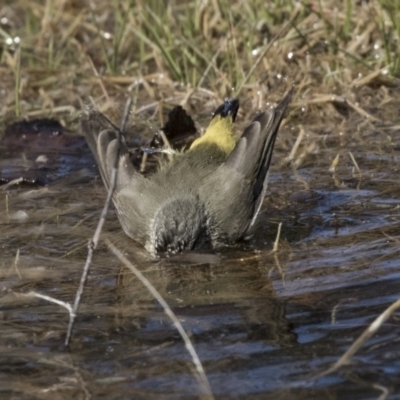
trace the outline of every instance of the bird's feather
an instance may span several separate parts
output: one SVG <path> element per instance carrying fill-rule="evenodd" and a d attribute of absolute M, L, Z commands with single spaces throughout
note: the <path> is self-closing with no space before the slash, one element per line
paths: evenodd
<path fill-rule="evenodd" d="M 285 110 L 290 101 L 292 94 L 292 89 L 274 110 L 269 110 L 258 115 L 255 119 L 244 131 L 233 150 L 225 162 L 218 168 L 216 172 L 205 181 L 200 190 L 202 198 L 206 203 L 210 216 L 218 216 L 211 224 L 215 240 L 236 240 L 249 235 L 259 212 L 266 190 L 269 167 L 277 133 Z"/>

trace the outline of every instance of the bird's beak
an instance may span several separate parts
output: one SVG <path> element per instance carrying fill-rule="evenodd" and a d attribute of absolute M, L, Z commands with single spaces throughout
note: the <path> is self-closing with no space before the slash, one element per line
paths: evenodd
<path fill-rule="evenodd" d="M 218 107 L 214 113 L 213 118 L 219 115 L 224 118 L 230 116 L 232 117 L 232 121 L 234 122 L 239 108 L 239 101 L 236 99 L 226 99 L 222 105 Z"/>

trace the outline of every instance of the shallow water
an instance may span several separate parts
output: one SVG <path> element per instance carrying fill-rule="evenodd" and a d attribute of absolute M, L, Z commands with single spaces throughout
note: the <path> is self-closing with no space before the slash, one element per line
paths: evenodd
<path fill-rule="evenodd" d="M 399 141 L 400 132 L 393 130 L 391 134 L 363 132 L 348 138 L 335 137 L 320 143 L 318 153 L 295 173 L 286 165 L 273 168 L 269 193 L 256 235 L 249 243 L 224 250 L 211 257 L 196 256 L 197 263 L 183 260 L 146 260 L 141 249 L 122 233 L 112 208 L 103 232 L 151 281 L 172 308 L 189 334 L 202 362 L 215 397 L 221 399 L 377 399 L 387 388 L 390 399 L 398 398 L 400 391 L 400 327 L 398 317 L 394 316 L 354 356 L 350 364 L 336 373 L 320 378 L 314 377 L 335 362 L 376 316 L 399 297 L 400 264 L 397 234 L 400 228 L 398 162 L 400 152 L 391 144 Z M 45 187 L 25 184 L 3 186 L 0 242 L 2 250 L 1 269 L 0 398 L 21 399 L 181 399 L 199 398 L 203 392 L 194 374 L 191 360 L 179 335 L 160 307 L 143 286 L 102 244 L 95 255 L 69 351 L 63 348 L 68 318 L 66 310 L 45 301 L 17 296 L 32 290 L 69 302 L 73 301 L 86 256 L 86 247 L 96 225 L 106 195 L 89 153 L 80 149 L 79 163 L 73 155 L 58 157 L 51 179 Z M 288 154 L 282 143 L 293 133 L 283 129 L 277 144 L 275 165 Z M 270 254 L 279 221 L 283 224 L 279 253 Z M 330 164 L 338 152 L 343 153 L 334 177 L 329 171 Z M 360 176 L 347 154 L 352 152 L 361 171 Z M 19 157 L 11 151 L 9 160 Z"/>

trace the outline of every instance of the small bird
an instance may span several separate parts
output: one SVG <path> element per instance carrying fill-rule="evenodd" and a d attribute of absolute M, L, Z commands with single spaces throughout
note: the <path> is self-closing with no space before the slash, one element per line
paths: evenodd
<path fill-rule="evenodd" d="M 95 158 L 104 184 L 109 189 L 112 170 L 118 157 L 118 171 L 113 199 L 121 225 L 127 235 L 143 245 L 152 256 L 165 252 L 175 253 L 186 250 L 200 249 L 207 247 L 217 248 L 227 243 L 237 241 L 250 235 L 265 196 L 269 169 L 276 136 L 285 111 L 291 100 L 293 92 L 293 87 L 276 108 L 259 113 L 238 139 L 234 133 L 233 126 L 239 106 L 238 99 L 228 100 L 217 109 L 204 135 L 194 141 L 189 149 L 177 152 L 167 159 L 161 161 L 157 171 L 149 177 L 142 175 L 131 163 L 127 146 L 121 131 L 102 114 L 94 111 L 82 117 L 82 129 Z"/>

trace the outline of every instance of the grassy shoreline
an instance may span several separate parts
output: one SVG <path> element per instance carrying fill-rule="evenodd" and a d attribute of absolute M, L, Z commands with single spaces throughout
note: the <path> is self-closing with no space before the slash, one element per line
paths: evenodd
<path fill-rule="evenodd" d="M 328 123 L 337 124 L 338 120 L 357 110 L 352 104 L 357 104 L 371 120 L 376 108 L 397 100 L 391 88 L 398 85 L 400 73 L 399 48 L 400 19 L 399 6 L 387 1 L 340 2 L 331 0 L 301 3 L 290 0 L 269 3 L 256 0 L 251 2 L 203 1 L 181 2 L 177 1 L 97 2 L 89 8 L 86 3 L 67 1 L 60 4 L 54 1 L 30 2 L 22 1 L 8 2 L 1 10 L 0 90 L 4 93 L 1 108 L 1 124 L 15 119 L 55 116 L 68 125 L 76 120 L 90 95 L 105 113 L 121 113 L 126 96 L 131 95 L 136 101 L 136 110 L 162 114 L 157 108 L 165 102 L 179 103 L 196 113 L 208 113 L 226 96 L 240 96 L 245 113 L 277 101 L 290 85 L 295 84 L 297 93 L 292 108 L 301 122 L 316 123 L 322 118 Z"/>

